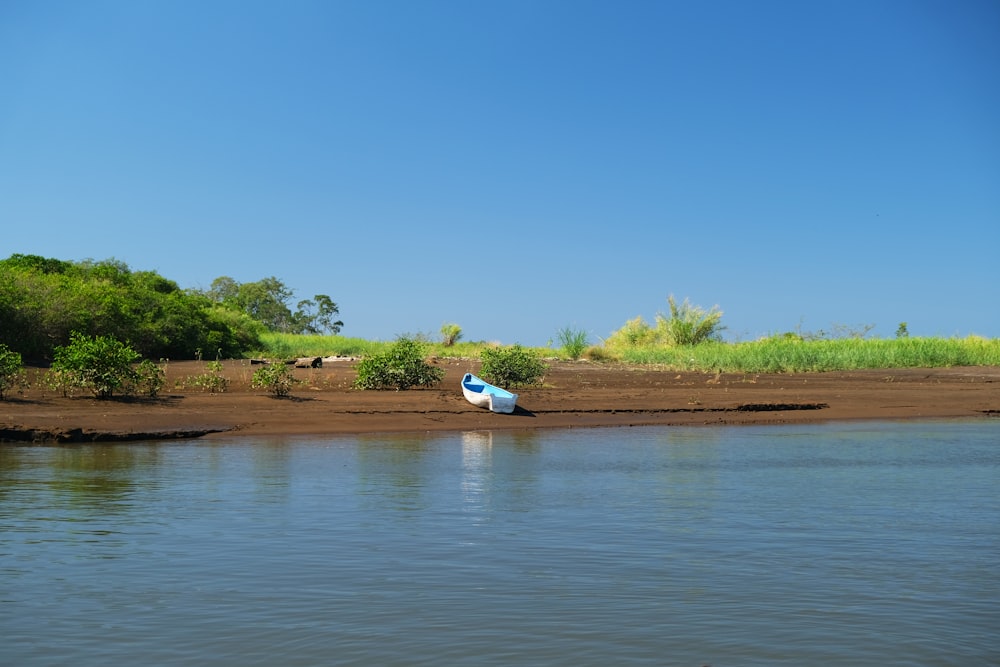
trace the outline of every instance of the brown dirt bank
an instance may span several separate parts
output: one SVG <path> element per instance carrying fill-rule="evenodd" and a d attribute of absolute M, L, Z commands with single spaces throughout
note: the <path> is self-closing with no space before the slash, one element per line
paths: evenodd
<path fill-rule="evenodd" d="M 301 382 L 290 398 L 280 399 L 249 387 L 254 367 L 247 361 L 224 361 L 224 373 L 231 383 L 224 393 L 212 394 L 184 384 L 186 378 L 207 372 L 203 362 L 171 362 L 160 398 L 100 401 L 86 395 L 67 399 L 36 387 L 0 403 L 0 441 L 98 441 L 192 437 L 237 432 L 244 434 L 329 434 L 382 432 L 650 425 L 739 424 L 787 424 L 830 420 L 995 417 L 1000 413 L 1000 367 L 973 367 L 788 374 L 710 374 L 669 371 L 650 367 L 572 362 L 552 362 L 541 387 L 521 390 L 516 413 L 502 416 L 469 405 L 460 391 L 461 374 L 478 371 L 478 361 L 439 360 L 447 375 L 438 388 L 401 391 L 360 391 L 352 389 L 355 361 L 328 361 L 318 369 L 294 369 Z"/>

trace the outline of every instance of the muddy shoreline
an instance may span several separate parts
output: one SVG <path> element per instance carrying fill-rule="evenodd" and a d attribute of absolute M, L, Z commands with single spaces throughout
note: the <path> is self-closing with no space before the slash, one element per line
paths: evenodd
<path fill-rule="evenodd" d="M 519 390 L 518 408 L 512 415 L 497 415 L 471 405 L 461 396 L 460 381 L 465 371 L 478 372 L 478 360 L 437 359 L 436 363 L 445 370 L 445 380 L 436 388 L 399 391 L 361 391 L 353 389 L 355 359 L 326 361 L 321 368 L 295 368 L 298 384 L 289 398 L 277 398 L 249 385 L 254 368 L 247 359 L 222 362 L 228 385 L 225 392 L 211 393 L 194 386 L 189 380 L 207 372 L 203 362 L 169 362 L 165 387 L 158 398 L 98 400 L 88 395 L 65 398 L 35 384 L 21 395 L 14 394 L 0 404 L 0 442 L 83 442 L 225 437 L 235 435 L 305 435 L 658 425 L 785 424 L 846 420 L 877 420 L 945 418 L 997 418 L 1000 414 L 1000 367 L 963 367 L 932 369 L 894 369 L 823 373 L 761 374 L 679 372 L 651 367 L 585 362 L 552 362 L 541 386 Z M 30 371 L 32 381 L 41 370 Z"/>

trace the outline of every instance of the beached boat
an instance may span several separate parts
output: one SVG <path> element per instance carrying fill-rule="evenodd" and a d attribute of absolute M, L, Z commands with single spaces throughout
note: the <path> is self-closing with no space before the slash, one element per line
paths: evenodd
<path fill-rule="evenodd" d="M 515 407 L 518 395 L 490 384 L 470 373 L 466 373 L 462 381 L 462 387 L 465 398 L 474 405 L 487 408 L 493 412 L 500 413 L 512 413 Z"/>

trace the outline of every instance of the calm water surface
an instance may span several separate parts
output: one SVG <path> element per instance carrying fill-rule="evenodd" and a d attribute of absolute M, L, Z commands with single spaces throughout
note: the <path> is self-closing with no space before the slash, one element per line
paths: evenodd
<path fill-rule="evenodd" d="M 301 439 L 240 439 L 73 446 L 0 446 L 0 665 L 693 665 L 1000 665 L 1000 422 L 991 420 L 735 428 L 632 428 Z"/>

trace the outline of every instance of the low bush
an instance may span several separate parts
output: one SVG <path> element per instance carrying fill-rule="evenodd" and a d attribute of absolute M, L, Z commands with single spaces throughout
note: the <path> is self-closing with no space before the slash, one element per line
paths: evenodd
<path fill-rule="evenodd" d="M 547 365 L 540 360 L 536 352 L 524 348 L 518 344 L 508 347 L 484 348 L 481 353 L 482 363 L 480 373 L 486 380 L 499 386 L 508 388 L 535 384 L 539 383 L 547 369 Z"/>
<path fill-rule="evenodd" d="M 212 393 L 223 393 L 228 389 L 229 379 L 223 375 L 223 366 L 221 362 L 217 360 L 206 363 L 206 372 L 199 375 L 187 377 L 185 383 L 186 386 L 195 388 Z"/>
<path fill-rule="evenodd" d="M 282 363 L 265 364 L 253 372 L 251 384 L 252 388 L 263 388 L 278 397 L 285 397 L 289 395 L 296 382 L 292 368 Z"/>
<path fill-rule="evenodd" d="M 414 386 L 432 386 L 437 384 L 444 378 L 444 370 L 425 362 L 424 347 L 411 337 L 401 337 L 386 352 L 363 359 L 356 367 L 357 377 L 354 383 L 355 388 L 364 389 L 389 389 L 404 390 Z"/>
<path fill-rule="evenodd" d="M 100 399 L 111 398 L 115 392 L 130 393 L 135 389 L 137 377 L 133 364 L 140 356 L 129 344 L 121 342 L 110 336 L 99 336 L 89 337 L 74 331 L 70 338 L 70 344 L 66 346 L 57 346 L 54 351 L 54 358 L 51 368 L 62 375 L 69 386 L 79 386 L 89 389 Z"/>
<path fill-rule="evenodd" d="M 135 380 L 138 391 L 144 395 L 154 399 L 157 396 L 165 383 L 165 369 L 148 359 L 139 363 L 135 370 Z"/>

